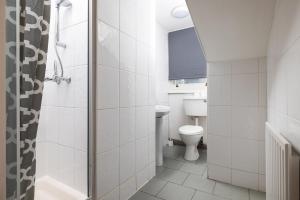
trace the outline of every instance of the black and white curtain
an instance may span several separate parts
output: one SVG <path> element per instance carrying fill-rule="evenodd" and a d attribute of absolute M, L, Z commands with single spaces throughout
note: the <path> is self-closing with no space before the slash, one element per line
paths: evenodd
<path fill-rule="evenodd" d="M 34 195 L 36 167 L 36 141 L 39 118 L 41 106 L 43 89 L 47 59 L 49 28 L 51 5 L 51 0 L 21 0 L 21 17 L 20 21 L 21 25 L 21 33 L 20 37 L 21 43 L 20 53 L 21 67 L 20 71 L 21 75 L 20 82 L 20 155 L 21 158 L 20 175 L 21 180 L 20 185 L 20 196 L 22 200 L 34 200 Z"/>
<path fill-rule="evenodd" d="M 20 12 L 20 44 L 16 43 L 15 37 L 7 35 L 7 67 L 15 65 L 19 62 L 20 69 L 16 69 L 20 71 L 20 77 L 16 77 L 16 71 L 11 67 L 7 74 L 7 81 L 8 85 L 7 90 L 8 107 L 7 114 L 8 121 L 7 126 L 7 148 L 8 152 L 7 157 L 7 199 L 16 199 L 16 180 L 18 176 L 16 171 L 17 165 L 20 165 L 20 199 L 25 200 L 34 200 L 35 179 L 36 169 L 36 140 L 43 89 L 43 85 L 45 74 L 48 48 L 49 28 L 51 5 L 51 0 L 20 0 L 20 10 L 17 11 L 17 6 L 9 0 L 7 2 L 7 26 L 9 30 L 14 30 L 13 26 L 19 26 L 13 17 L 15 12 Z M 18 109 L 16 107 L 16 101 L 20 102 L 19 118 L 20 122 L 20 149 L 12 150 L 16 145 L 16 130 L 16 123 L 12 123 L 12 118 L 17 116 Z M 16 61 L 16 45 L 20 45 L 20 60 Z M 17 162 L 16 153 L 19 150 L 20 152 L 20 163 Z M 19 79 L 20 83 L 19 87 L 14 84 L 14 79 Z M 16 88 L 20 89 L 20 99 L 17 99 Z"/>

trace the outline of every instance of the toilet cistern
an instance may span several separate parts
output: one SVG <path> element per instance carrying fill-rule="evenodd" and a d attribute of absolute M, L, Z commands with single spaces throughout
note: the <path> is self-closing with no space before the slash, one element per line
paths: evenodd
<path fill-rule="evenodd" d="M 196 95 L 192 96 L 188 96 L 183 99 L 183 104 L 185 112 L 186 115 L 192 117 L 195 121 L 195 125 L 198 126 L 199 126 L 199 117 L 206 116 L 207 116 L 207 100 L 199 95 Z"/>
<path fill-rule="evenodd" d="M 161 105 L 157 105 L 155 106 L 156 116 L 156 165 L 158 166 L 162 166 L 163 164 L 163 125 L 162 127 L 163 120 L 163 116 L 168 115 L 170 111 L 170 107 L 168 106 Z"/>

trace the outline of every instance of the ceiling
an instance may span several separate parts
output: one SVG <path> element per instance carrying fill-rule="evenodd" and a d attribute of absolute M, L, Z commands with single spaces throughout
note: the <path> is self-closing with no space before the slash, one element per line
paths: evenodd
<path fill-rule="evenodd" d="M 205 54 L 208 61 L 221 61 L 242 59 L 260 57 L 267 55 L 267 51 L 269 36 L 272 24 L 274 9 L 276 0 L 194 0 L 187 0 L 187 3 L 200 39 L 202 43 Z"/>
<path fill-rule="evenodd" d="M 189 16 L 185 18 L 181 19 L 177 19 L 172 16 L 171 13 L 173 9 L 177 6 L 186 5 L 186 4 L 185 0 L 156 0 L 156 18 L 158 23 L 163 26 L 166 30 L 166 31 L 170 32 L 187 28 L 193 27 L 193 23 L 191 17 Z"/>

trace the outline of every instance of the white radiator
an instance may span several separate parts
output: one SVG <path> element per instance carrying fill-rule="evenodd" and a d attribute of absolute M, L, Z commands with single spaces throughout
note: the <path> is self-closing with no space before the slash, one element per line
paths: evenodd
<path fill-rule="evenodd" d="M 268 122 L 266 124 L 266 200 L 299 200 L 299 157 L 293 154 L 291 145 L 281 134 L 277 132 L 272 128 Z"/>

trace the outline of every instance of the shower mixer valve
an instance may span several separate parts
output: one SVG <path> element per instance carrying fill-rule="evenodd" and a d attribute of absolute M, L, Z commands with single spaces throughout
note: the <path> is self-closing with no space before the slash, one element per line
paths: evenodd
<path fill-rule="evenodd" d="M 61 82 L 64 81 L 69 84 L 71 83 L 71 78 L 69 77 L 64 77 L 63 74 L 60 76 L 59 77 L 57 67 L 57 63 L 55 60 L 54 65 L 54 73 L 52 77 L 47 77 L 46 76 L 45 81 L 51 81 L 56 82 L 59 86 Z"/>

